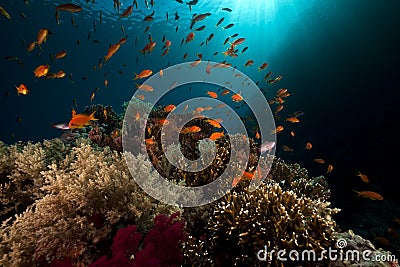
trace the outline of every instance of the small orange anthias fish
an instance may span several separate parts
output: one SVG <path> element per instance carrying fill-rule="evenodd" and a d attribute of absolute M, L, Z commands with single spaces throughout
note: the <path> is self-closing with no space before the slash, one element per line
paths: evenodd
<path fill-rule="evenodd" d="M 221 127 L 220 123 L 215 120 L 209 119 L 205 120 L 211 125 L 214 127 L 218 128 L 222 128 Z"/>
<path fill-rule="evenodd" d="M 312 149 L 312 145 L 309 141 L 308 143 L 306 143 L 305 149 L 307 150 L 311 150 Z"/>
<path fill-rule="evenodd" d="M 65 57 L 67 54 L 67 52 L 65 51 L 61 51 L 59 52 L 55 55 L 55 56 L 56 59 L 60 59 Z"/>
<path fill-rule="evenodd" d="M 139 51 L 142 53 L 145 55 L 146 55 L 146 51 L 148 53 L 152 52 L 156 44 L 156 42 L 154 42 L 150 41 L 150 42 L 146 44 L 144 48 L 141 50 Z"/>
<path fill-rule="evenodd" d="M 149 92 L 154 90 L 154 88 L 152 86 L 145 84 L 140 85 L 136 84 L 136 88 L 140 90 Z"/>
<path fill-rule="evenodd" d="M 192 127 L 184 128 L 181 132 L 182 134 L 193 133 L 200 132 L 201 130 L 201 128 L 197 126 L 190 126 Z"/>
<path fill-rule="evenodd" d="M 215 132 L 211 134 L 209 138 L 210 139 L 214 141 L 215 141 L 223 136 L 224 136 L 224 132 Z"/>
<path fill-rule="evenodd" d="M 40 29 L 37 36 L 37 40 L 36 42 L 39 46 L 43 43 L 46 42 L 47 38 L 47 37 L 49 33 L 48 29 L 43 28 L 41 29 Z"/>
<path fill-rule="evenodd" d="M 364 191 L 358 192 L 360 191 L 352 190 L 357 193 L 357 196 L 362 197 L 368 198 L 372 200 L 383 200 L 383 197 L 379 194 L 375 192 L 371 191 Z"/>
<path fill-rule="evenodd" d="M 238 102 L 239 102 L 243 100 L 243 97 L 242 97 L 240 92 L 239 92 L 236 94 L 232 95 L 231 99 L 233 100 L 231 101 Z"/>
<path fill-rule="evenodd" d="M 171 104 L 167 106 L 164 108 L 165 113 L 166 112 L 171 112 L 177 107 L 175 105 Z"/>
<path fill-rule="evenodd" d="M 42 77 L 47 75 L 49 70 L 49 66 L 48 64 L 46 65 L 41 65 L 37 67 L 34 71 L 35 78 L 36 77 Z"/>
<path fill-rule="evenodd" d="M 369 183 L 369 179 L 367 175 L 363 174 L 362 175 L 360 171 L 357 175 L 358 176 L 360 177 L 363 182 L 368 183 Z"/>
<path fill-rule="evenodd" d="M 107 52 L 107 54 L 104 58 L 106 63 L 117 51 L 118 51 L 121 45 L 119 43 L 117 44 L 110 45 L 110 46 Z"/>
<path fill-rule="evenodd" d="M 139 74 L 135 74 L 135 76 L 134 80 L 139 79 L 145 78 L 150 76 L 152 73 L 152 71 L 150 70 L 145 70 L 141 71 Z"/>
<path fill-rule="evenodd" d="M 83 128 L 88 125 L 90 125 L 90 121 L 96 120 L 98 119 L 94 118 L 94 113 L 95 115 L 96 111 L 89 115 L 85 114 L 76 114 L 76 112 L 73 108 L 72 113 L 72 117 L 68 125 L 69 129 Z"/>
<path fill-rule="evenodd" d="M 276 129 L 271 131 L 271 134 L 275 133 L 279 133 L 283 131 L 284 129 L 284 127 L 282 126 L 277 126 Z"/>
<path fill-rule="evenodd" d="M 213 92 L 207 91 L 207 94 L 212 98 L 217 98 L 218 96 L 216 92 Z"/>
<path fill-rule="evenodd" d="M 326 174 L 331 173 L 333 169 L 333 165 L 329 164 L 327 168 L 327 170 Z"/>
<path fill-rule="evenodd" d="M 300 122 L 298 118 L 292 117 L 290 117 L 285 120 L 291 123 L 296 123 Z"/>
<path fill-rule="evenodd" d="M 190 32 L 187 36 L 185 42 L 186 43 L 193 41 L 195 34 L 192 32 Z"/>
<path fill-rule="evenodd" d="M 25 85 L 24 84 L 20 84 L 18 87 L 16 86 L 15 85 L 18 95 L 22 94 L 23 95 L 27 95 L 29 91 Z"/>

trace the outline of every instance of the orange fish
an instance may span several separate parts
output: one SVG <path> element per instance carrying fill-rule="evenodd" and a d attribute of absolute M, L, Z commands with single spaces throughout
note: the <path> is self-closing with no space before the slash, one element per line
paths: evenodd
<path fill-rule="evenodd" d="M 277 96 L 281 96 L 281 95 L 286 93 L 288 90 L 287 88 L 282 88 L 278 90 L 276 94 Z"/>
<path fill-rule="evenodd" d="M 217 93 L 213 92 L 207 91 L 207 94 L 212 98 L 217 98 L 218 97 Z"/>
<path fill-rule="evenodd" d="M 66 74 L 64 71 L 60 70 L 61 71 L 58 71 L 55 75 L 56 78 L 64 78 Z"/>
<path fill-rule="evenodd" d="M 32 42 L 28 45 L 27 50 L 29 52 L 33 51 L 34 47 L 35 49 L 36 42 Z"/>
<path fill-rule="evenodd" d="M 290 117 L 285 120 L 291 123 L 296 123 L 300 122 L 298 118 L 292 117 Z"/>
<path fill-rule="evenodd" d="M 165 113 L 166 112 L 171 112 L 177 107 L 175 105 L 171 104 L 167 106 L 164 108 Z"/>
<path fill-rule="evenodd" d="M 214 127 L 218 128 L 222 128 L 221 127 L 220 123 L 215 120 L 209 119 L 205 121 L 209 122 L 208 123 Z"/>
<path fill-rule="evenodd" d="M 121 19 L 122 18 L 126 18 L 130 16 L 132 14 L 134 5 L 131 5 L 127 7 L 124 12 L 119 15 Z"/>
<path fill-rule="evenodd" d="M 135 76 L 134 80 L 139 79 L 145 78 L 150 76 L 151 74 L 152 76 L 152 71 L 150 70 L 144 70 L 142 71 L 138 74 L 135 73 L 136 76 Z"/>
<path fill-rule="evenodd" d="M 65 51 L 61 51 L 59 52 L 55 55 L 55 56 L 56 59 L 60 59 L 65 57 L 67 54 L 67 52 Z"/>
<path fill-rule="evenodd" d="M 282 105 L 278 105 L 280 106 L 277 106 L 275 110 L 275 114 L 278 113 L 283 110 L 284 106 Z"/>
<path fill-rule="evenodd" d="M 88 125 L 90 125 L 90 121 L 96 120 L 98 119 L 94 118 L 94 113 L 95 115 L 96 111 L 89 115 L 85 114 L 76 114 L 76 112 L 73 108 L 72 113 L 72 118 L 69 123 L 68 125 L 69 129 L 82 128 L 83 128 Z"/>
<path fill-rule="evenodd" d="M 121 45 L 126 43 L 127 39 L 127 37 L 124 37 L 120 39 L 118 43 L 119 44 Z"/>
<path fill-rule="evenodd" d="M 139 121 L 141 116 L 140 117 L 140 113 L 138 112 L 136 112 L 135 119 L 135 121 Z"/>
<path fill-rule="evenodd" d="M 61 4 L 56 7 L 56 10 L 61 11 L 75 12 L 79 12 L 82 11 L 82 7 L 78 5 L 70 3 L 63 3 L 65 4 Z"/>
<path fill-rule="evenodd" d="M 219 104 L 215 107 L 218 108 L 222 108 L 226 106 L 226 104 L 224 103 L 220 103 L 222 104 Z"/>
<path fill-rule="evenodd" d="M 155 141 L 151 138 L 147 138 L 149 139 L 145 139 L 146 144 L 150 145 L 154 145 Z"/>
<path fill-rule="evenodd" d="M 136 84 L 136 88 L 143 91 L 147 91 L 149 92 L 154 90 L 154 88 L 152 86 L 145 84 L 140 85 Z"/>
<path fill-rule="evenodd" d="M 239 102 L 243 100 L 243 98 L 240 93 L 240 90 L 239 93 L 232 95 L 231 99 L 233 100 L 231 101 L 238 102 Z"/>
<path fill-rule="evenodd" d="M 293 131 L 291 131 L 290 134 L 292 137 L 295 137 L 295 132 Z"/>
<path fill-rule="evenodd" d="M 244 66 L 246 67 L 247 66 L 251 66 L 255 63 L 254 62 L 253 60 L 248 60 L 245 64 Z"/>
<path fill-rule="evenodd" d="M 333 169 L 333 165 L 329 164 L 327 168 L 327 170 L 326 174 L 331 173 Z"/>
<path fill-rule="evenodd" d="M 255 135 L 256 140 L 257 139 L 260 139 L 260 135 L 258 131 L 257 131 Z"/>
<path fill-rule="evenodd" d="M 136 99 L 137 98 L 143 101 L 145 98 L 145 96 L 143 95 L 136 95 Z"/>
<path fill-rule="evenodd" d="M 156 42 L 154 42 L 150 41 L 149 43 L 145 45 L 145 47 L 141 50 L 139 51 L 145 55 L 147 51 L 148 53 L 152 52 L 156 44 Z"/>
<path fill-rule="evenodd" d="M 281 94 L 280 97 L 283 98 L 289 97 L 291 94 L 288 92 Z"/>
<path fill-rule="evenodd" d="M 230 90 L 227 89 L 225 90 L 221 93 L 222 96 L 226 95 L 230 93 Z"/>
<path fill-rule="evenodd" d="M 185 42 L 186 43 L 193 41 L 195 35 L 194 32 L 190 32 L 187 36 Z"/>
<path fill-rule="evenodd" d="M 193 111 L 196 113 L 200 113 L 204 111 L 204 108 L 202 107 L 198 107 Z"/>
<path fill-rule="evenodd" d="M 44 42 L 46 42 L 47 38 L 49 32 L 48 29 L 43 28 L 41 29 L 40 29 L 37 36 L 37 40 L 36 42 L 39 46 Z"/>
<path fill-rule="evenodd" d="M 367 175 L 361 174 L 361 172 L 358 172 L 357 176 L 359 176 L 363 182 L 368 183 L 369 183 L 369 179 Z"/>
<path fill-rule="evenodd" d="M 29 91 L 27 88 L 24 84 L 20 84 L 18 87 L 16 86 L 15 85 L 18 95 L 23 94 L 21 95 L 26 95 L 30 92 Z"/>
<path fill-rule="evenodd" d="M 104 84 L 107 88 L 108 84 L 108 80 L 106 78 L 104 81 Z"/>
<path fill-rule="evenodd" d="M 192 127 L 184 128 L 181 132 L 182 134 L 193 133 L 200 132 L 201 130 L 201 128 L 197 126 L 190 126 Z"/>
<path fill-rule="evenodd" d="M 317 163 L 324 164 L 325 162 L 326 161 L 320 158 L 315 158 L 313 161 Z"/>
<path fill-rule="evenodd" d="M 268 63 L 264 62 L 266 63 L 263 63 L 259 68 L 258 66 L 258 71 L 264 70 L 264 69 L 268 67 Z"/>
<path fill-rule="evenodd" d="M 159 72 L 160 77 L 163 77 L 163 71 L 162 68 Z"/>
<path fill-rule="evenodd" d="M 284 127 L 282 126 L 277 126 L 276 129 L 271 131 L 271 134 L 278 133 L 282 132 L 284 129 Z"/>
<path fill-rule="evenodd" d="M 42 77 L 47 75 L 49 70 L 49 66 L 48 64 L 46 65 L 41 65 L 37 67 L 34 71 L 35 78 L 36 77 Z"/>
<path fill-rule="evenodd" d="M 312 145 L 309 141 L 308 143 L 306 143 L 305 149 L 307 150 L 311 150 L 312 149 Z"/>
<path fill-rule="evenodd" d="M 383 197 L 379 194 L 375 192 L 371 191 L 364 191 L 358 192 L 360 191 L 352 190 L 357 193 L 357 196 L 362 197 L 368 198 L 372 200 L 383 200 Z"/>
<path fill-rule="evenodd" d="M 166 119 L 158 119 L 157 122 L 159 125 L 168 125 L 169 123 L 170 122 Z"/>
<path fill-rule="evenodd" d="M 214 141 L 215 141 L 223 136 L 224 136 L 224 132 L 215 132 L 211 134 L 209 138 Z"/>
<path fill-rule="evenodd" d="M 253 175 L 255 174 L 248 172 L 245 171 L 242 176 L 244 178 L 251 179 L 255 176 Z"/>
<path fill-rule="evenodd" d="M 105 58 L 105 62 L 106 62 L 119 50 L 120 46 L 120 44 L 114 44 L 110 46 L 107 52 L 107 55 L 103 58 Z"/>

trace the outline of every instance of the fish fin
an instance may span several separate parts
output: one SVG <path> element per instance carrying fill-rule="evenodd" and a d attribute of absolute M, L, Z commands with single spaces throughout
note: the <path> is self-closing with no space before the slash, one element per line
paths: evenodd
<path fill-rule="evenodd" d="M 76 116 L 76 113 L 75 109 L 72 109 L 72 118 Z"/>
<path fill-rule="evenodd" d="M 94 114 L 97 112 L 95 111 L 91 113 L 89 117 L 90 117 L 90 120 L 99 120 L 94 117 Z"/>

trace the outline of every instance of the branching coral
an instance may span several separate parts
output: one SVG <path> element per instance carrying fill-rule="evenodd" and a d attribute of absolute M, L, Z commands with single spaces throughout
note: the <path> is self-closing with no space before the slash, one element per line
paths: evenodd
<path fill-rule="evenodd" d="M 136 224 L 139 230 L 144 232 L 151 228 L 154 215 L 160 213 L 170 214 L 178 208 L 160 204 L 145 194 L 136 184 L 129 173 L 123 156 L 119 153 L 108 148 L 97 148 L 91 145 L 88 140 L 82 139 L 70 150 L 66 149 L 63 161 L 57 162 L 45 159 L 46 155 L 44 146 L 40 144 L 29 144 L 22 150 L 25 156 L 24 162 L 30 162 L 30 166 L 26 166 L 17 160 L 18 169 L 14 169 L 11 175 L 11 181 L 27 175 L 41 187 L 35 190 L 44 196 L 39 198 L 11 223 L 4 223 L 1 230 L 0 254 L 4 255 L 0 261 L 0 265 L 7 266 L 18 261 L 20 266 L 49 262 L 56 258 L 68 257 L 75 263 L 89 263 L 99 254 L 103 254 L 102 248 L 104 243 L 117 226 L 129 224 Z M 135 175 L 144 176 L 149 176 L 148 169 L 142 167 L 150 165 L 143 158 L 137 159 L 133 156 L 137 161 Z M 54 162 L 46 167 L 42 166 L 43 162 Z"/>
<path fill-rule="evenodd" d="M 247 264 L 254 266 L 258 263 L 257 252 L 266 245 L 270 250 L 293 249 L 301 250 L 312 249 L 318 252 L 332 244 L 335 224 L 331 217 L 338 210 L 329 208 L 327 203 L 322 202 L 299 196 L 292 191 L 283 191 L 278 184 L 264 184 L 254 192 L 250 192 L 247 188 L 239 188 L 225 196 L 216 206 L 213 214 L 208 224 L 210 239 L 208 246 L 216 263 L 229 260 L 229 266 Z"/>

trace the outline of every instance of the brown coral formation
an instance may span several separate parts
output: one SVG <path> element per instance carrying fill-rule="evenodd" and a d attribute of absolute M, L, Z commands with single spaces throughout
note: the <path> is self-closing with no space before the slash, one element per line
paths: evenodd
<path fill-rule="evenodd" d="M 17 159 L 8 177 L 10 186 L 19 191 L 15 191 L 15 195 L 24 194 L 36 195 L 24 204 L 27 208 L 14 218 L 4 221 L 0 231 L 1 238 L 0 245 L 0 265 L 5 266 L 17 265 L 24 266 L 37 264 L 41 265 L 49 263 L 52 259 L 67 257 L 71 259 L 74 264 L 88 264 L 98 257 L 104 254 L 104 242 L 108 242 L 112 234 L 117 228 L 127 224 L 136 224 L 141 231 L 147 231 L 151 226 L 154 215 L 159 213 L 170 214 L 178 209 L 174 207 L 164 205 L 147 196 L 136 184 L 127 169 L 124 157 L 118 152 L 113 152 L 108 148 L 101 148 L 91 145 L 87 139 L 79 139 L 73 148 L 58 150 L 62 155 L 63 160 L 56 161 L 59 157 L 48 149 L 50 143 L 60 141 L 47 141 L 47 147 L 43 144 L 28 144 L 21 148 L 21 152 L 14 152 Z M 139 159 L 139 165 L 136 174 L 149 176 L 150 171 L 150 163 Z M 31 185 L 28 191 L 17 183 L 21 180 L 29 180 Z M 53 160 L 46 158 L 46 153 L 53 153 Z M 17 158 L 21 158 L 25 156 L 24 161 L 19 162 Z M 12 146 L 6 151 L 14 151 Z M 2 194 L 2 198 L 9 196 Z"/>
<path fill-rule="evenodd" d="M 199 243 L 188 248 L 188 256 L 194 257 L 193 250 L 201 250 L 198 255 L 207 255 L 208 261 L 217 266 L 225 266 L 224 264 L 231 266 L 265 266 L 265 262 L 258 260 L 257 252 L 267 246 L 269 250 L 292 249 L 301 250 L 312 249 L 318 252 L 332 245 L 333 236 L 335 232 L 335 223 L 331 216 L 339 210 L 329 208 L 327 203 L 305 197 L 299 196 L 293 191 L 285 191 L 276 183 L 264 184 L 254 192 L 250 192 L 248 188 L 240 186 L 213 205 L 213 211 L 207 225 L 207 242 L 202 242 L 195 240 L 190 241 Z M 279 262 L 273 256 L 273 261 L 268 263 L 274 266 L 279 266 Z"/>

